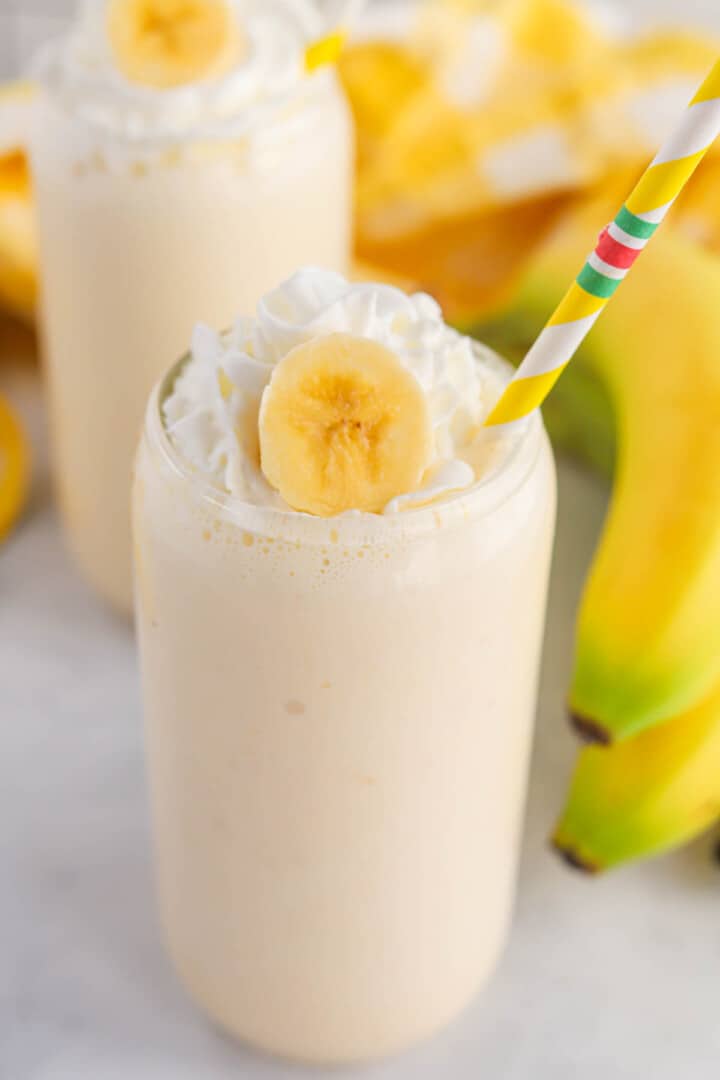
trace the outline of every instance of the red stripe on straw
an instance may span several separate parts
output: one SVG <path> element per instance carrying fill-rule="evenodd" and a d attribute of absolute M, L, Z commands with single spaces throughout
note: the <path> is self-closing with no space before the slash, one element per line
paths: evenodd
<path fill-rule="evenodd" d="M 640 254 L 642 250 L 628 247 L 619 242 L 610 235 L 607 227 L 600 235 L 596 251 L 599 258 L 609 265 L 617 269 L 629 269 Z"/>

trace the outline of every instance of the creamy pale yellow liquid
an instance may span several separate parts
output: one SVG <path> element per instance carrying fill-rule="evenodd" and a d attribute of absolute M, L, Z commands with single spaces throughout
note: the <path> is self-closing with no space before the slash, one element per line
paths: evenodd
<path fill-rule="evenodd" d="M 352 137 L 346 105 L 332 76 L 325 72 L 310 103 L 289 121 L 274 121 L 262 135 L 239 142 L 169 143 L 149 147 L 92 133 L 81 119 L 66 112 L 45 93 L 39 106 L 32 155 L 41 247 L 42 317 L 54 441 L 54 462 L 67 537 L 82 571 L 100 594 L 121 610 L 130 611 L 132 598 L 129 499 L 131 464 L 147 396 L 155 380 L 185 348 L 198 319 L 217 326 L 227 326 L 239 311 L 253 311 L 259 298 L 300 264 L 315 263 L 344 272 L 350 260 Z"/>
<path fill-rule="evenodd" d="M 554 518 L 555 484 L 551 453 L 539 422 L 498 476 L 460 499 L 406 516 L 313 520 L 214 499 L 168 455 L 153 400 L 137 466 L 134 500 L 138 605 L 161 908 L 170 953 L 188 990 L 213 1019 L 237 1036 L 278 1055 L 314 1062 L 348 1062 L 391 1053 L 439 1029 L 467 1004 L 495 967 L 508 928 L 521 829 Z"/>

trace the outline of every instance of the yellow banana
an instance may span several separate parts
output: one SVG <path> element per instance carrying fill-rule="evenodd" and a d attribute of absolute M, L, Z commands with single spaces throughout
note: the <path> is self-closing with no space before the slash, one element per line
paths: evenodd
<path fill-rule="evenodd" d="M 29 468 L 29 448 L 23 431 L 8 403 L 0 395 L 0 541 L 6 536 L 15 522 L 23 506 L 28 484 Z"/>
<path fill-rule="evenodd" d="M 558 387 L 572 408 L 571 387 L 588 375 L 602 387 L 610 403 L 617 436 L 617 464 L 611 508 L 585 589 L 579 615 L 575 671 L 570 696 L 571 711 L 584 732 L 604 741 L 622 740 L 696 706 L 720 679 L 720 423 L 720 261 L 678 235 L 669 224 L 652 242 L 616 295 Z M 589 205 L 570 217 L 534 261 L 511 305 L 500 317 L 502 335 L 531 340 L 561 297 L 604 222 L 614 213 L 604 202 Z M 499 344 L 498 336 L 482 325 L 478 332 Z M 582 429 L 583 415 L 569 416 L 568 423 Z"/>
<path fill-rule="evenodd" d="M 556 847 L 572 865 L 590 872 L 603 871 L 629 860 L 655 855 L 685 842 L 713 824 L 720 816 L 720 685 L 699 707 L 611 748 L 591 747 L 581 751 L 566 805 L 553 838 Z"/>

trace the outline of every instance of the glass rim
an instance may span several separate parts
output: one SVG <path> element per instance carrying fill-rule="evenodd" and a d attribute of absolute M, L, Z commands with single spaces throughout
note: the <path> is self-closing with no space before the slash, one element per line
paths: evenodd
<path fill-rule="evenodd" d="M 468 488 L 447 495 L 431 503 L 390 514 L 377 514 L 355 511 L 329 517 L 322 517 L 295 510 L 251 503 L 220 488 L 205 474 L 185 461 L 171 440 L 162 415 L 162 406 L 190 355 L 189 351 L 177 361 L 155 385 L 147 404 L 143 436 L 175 476 L 191 487 L 194 497 L 228 522 L 249 533 L 327 545 L 331 531 L 336 542 L 349 546 L 400 538 L 405 539 L 490 516 L 517 493 L 534 473 L 547 437 L 539 410 L 518 424 L 509 444 L 494 467 Z M 513 369 L 507 362 L 479 342 L 472 342 L 476 348 L 493 357 L 509 379 Z M 498 439 L 508 438 L 507 432 L 490 435 Z"/>

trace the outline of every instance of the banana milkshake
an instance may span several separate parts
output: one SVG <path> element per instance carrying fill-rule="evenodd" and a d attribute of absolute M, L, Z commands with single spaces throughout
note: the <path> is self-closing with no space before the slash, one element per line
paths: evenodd
<path fill-rule="evenodd" d="M 345 271 L 350 257 L 352 138 L 348 109 L 331 67 L 305 72 L 305 47 L 325 33 L 318 6 L 307 0 L 86 0 L 70 33 L 38 58 L 37 71 L 42 88 L 31 149 L 41 245 L 42 317 L 55 445 L 54 458 L 67 537 L 82 570 L 99 592 L 121 610 L 131 607 L 131 552 L 128 509 L 131 463 L 148 393 L 164 369 L 185 347 L 197 318 L 228 326 L 238 309 L 251 310 L 272 284 L 308 260 Z"/>
<path fill-rule="evenodd" d="M 186 988 L 213 1019 L 238 1037 L 280 1056 L 314 1062 L 349 1062 L 391 1053 L 441 1028 L 461 1010 L 492 973 L 508 929 L 520 837 L 554 519 L 555 481 L 552 456 L 539 416 L 493 435 L 482 423 L 509 378 L 509 370 L 494 354 L 447 328 L 433 299 L 378 285 L 351 285 L 334 272 L 303 270 L 261 300 L 255 318 L 241 318 L 224 334 L 199 325 L 188 355 L 152 394 L 137 462 L 134 492 L 137 600 L 161 909 L 169 950 Z"/>

